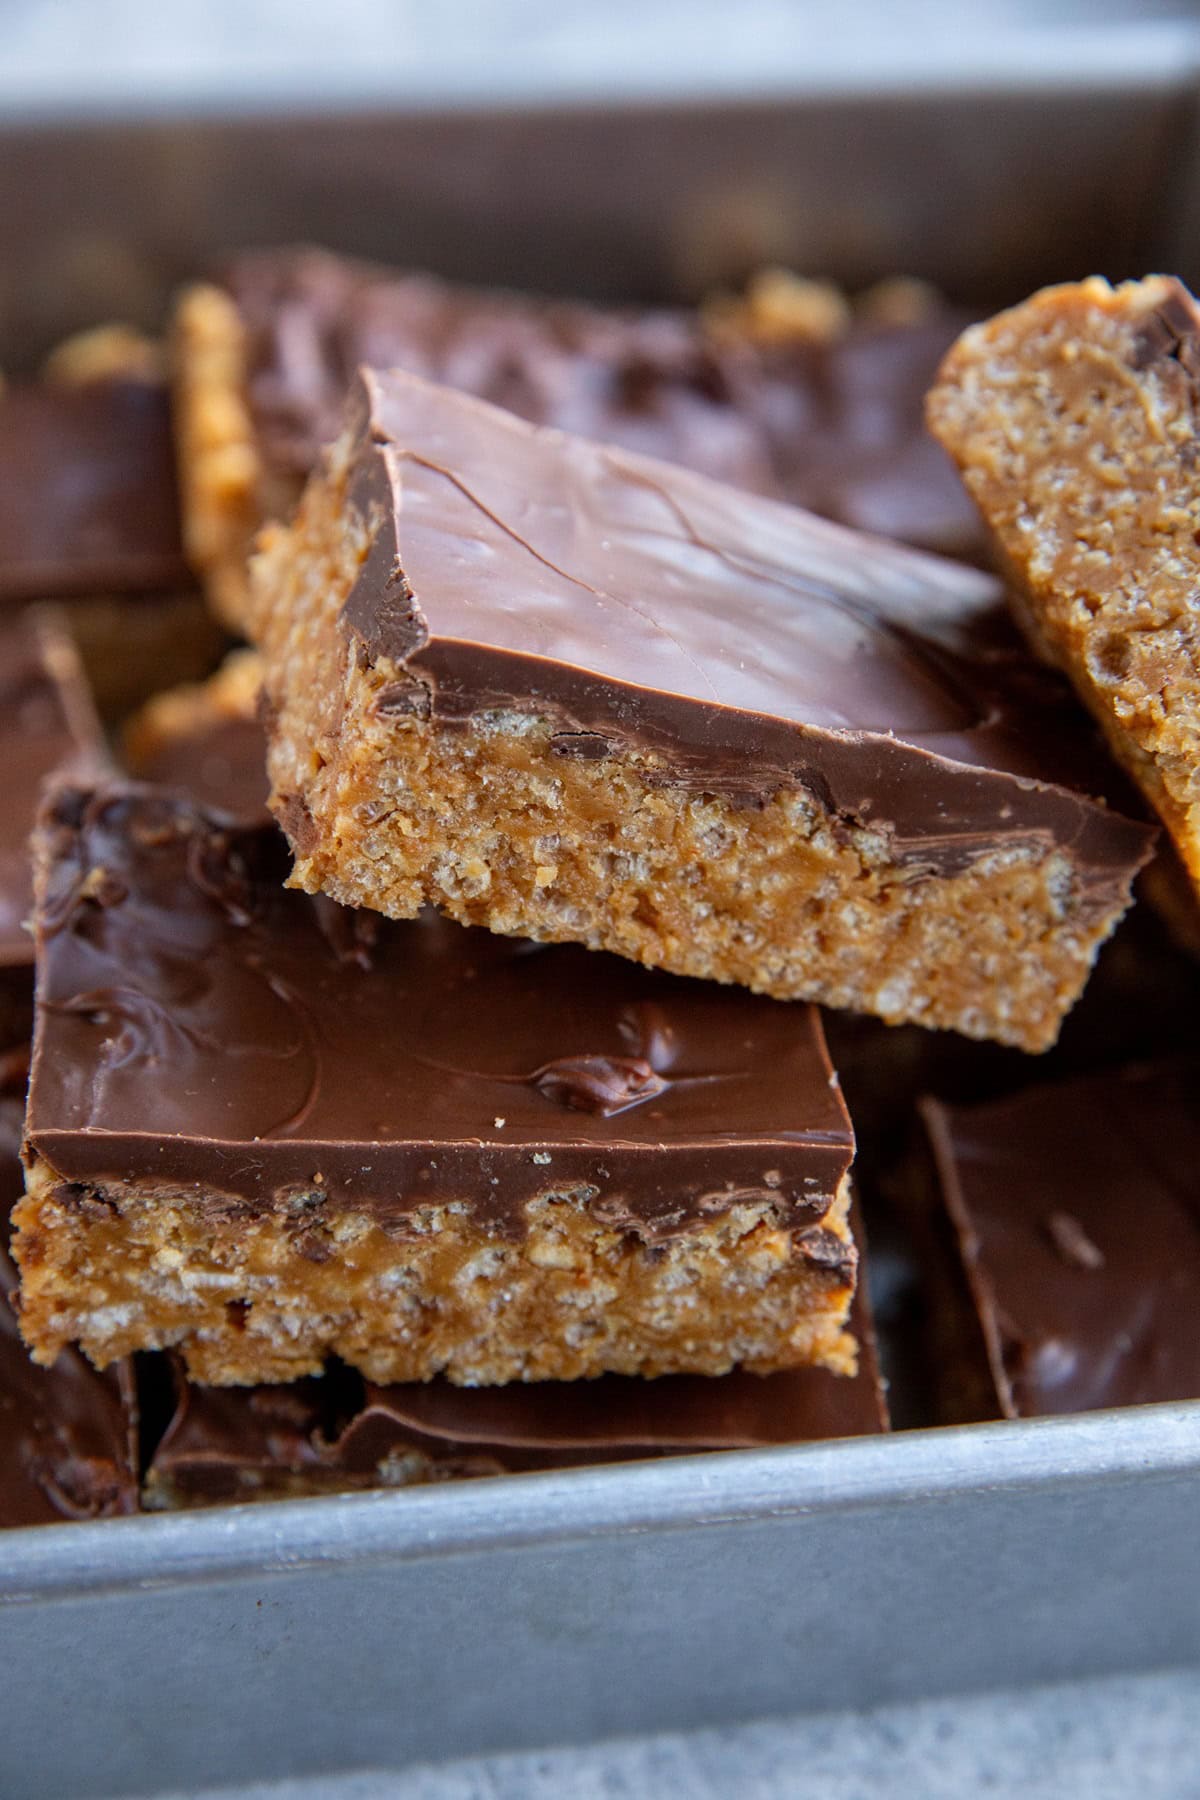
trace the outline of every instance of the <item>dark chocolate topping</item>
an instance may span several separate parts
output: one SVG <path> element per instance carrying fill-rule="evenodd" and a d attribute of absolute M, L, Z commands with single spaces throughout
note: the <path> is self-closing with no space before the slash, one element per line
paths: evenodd
<path fill-rule="evenodd" d="M 831 342 L 776 347 L 762 352 L 764 374 L 755 411 L 768 430 L 780 497 L 853 528 L 952 555 L 982 556 L 979 517 L 950 459 L 924 426 L 924 400 L 946 351 L 971 320 L 948 307 L 921 322 L 901 327 L 857 324 Z"/>
<path fill-rule="evenodd" d="M 18 1333 L 15 1307 L 19 1277 L 7 1251 L 9 1214 L 24 1187 L 19 1157 L 28 1053 L 25 1047 L 0 1059 L 0 1528 L 105 1516 L 137 1510 L 136 1421 L 131 1367 L 125 1363 L 101 1376 L 74 1349 L 63 1350 L 49 1371 L 34 1365 Z"/>
<path fill-rule="evenodd" d="M 957 1228 L 964 1265 L 982 1324 L 1001 1406 L 1013 1417 L 1200 1397 L 1200 1060 L 1181 1059 L 1035 1088 L 1005 1099 L 962 1109 L 927 1101 L 922 1109 L 936 1156 L 944 1199 Z"/>
<path fill-rule="evenodd" d="M 0 599 L 17 601 L 192 587 L 182 552 L 168 402 L 164 388 L 145 383 L 97 382 L 83 386 L 31 385 L 11 387 L 0 398 Z"/>
<path fill-rule="evenodd" d="M 1086 885 L 1103 890 L 1146 858 L 1154 833 L 1096 804 L 1096 741 L 1061 678 L 1033 666 L 1007 618 L 999 586 L 979 571 L 931 559 L 658 463 L 533 427 L 482 403 L 404 374 L 363 372 L 352 405 L 358 446 L 351 472 L 351 505 L 375 526 L 375 540 L 342 614 L 365 656 L 401 665 L 434 719 L 451 722 L 497 708 L 547 715 L 558 733 L 640 746 L 658 757 L 658 778 L 754 799 L 786 786 L 809 790 L 845 822 L 889 833 L 894 856 L 924 870 L 955 870 L 999 840 L 1068 847 Z"/>
<path fill-rule="evenodd" d="M 321 1491 L 340 1485 L 331 1479 L 327 1446 L 337 1430 L 337 1376 L 246 1388 L 211 1388 L 190 1382 L 181 1363 L 173 1360 L 174 1409 L 147 1468 L 147 1507 L 228 1503 Z"/>
<path fill-rule="evenodd" d="M 800 1236 L 821 1222 L 852 1155 L 851 1131 L 814 1010 L 673 977 L 575 947 L 547 947 L 463 928 L 435 916 L 355 930 L 356 915 L 281 887 L 289 858 L 276 829 L 235 829 L 156 789 L 61 790 L 41 827 L 45 870 L 39 914 L 38 1017 L 28 1131 L 32 1147 L 68 1181 L 146 1180 L 211 1192 L 212 1203 L 311 1211 L 327 1203 L 365 1208 L 397 1232 L 415 1208 L 449 1199 L 465 1202 L 495 1229 L 520 1234 L 527 1200 L 545 1192 L 580 1191 L 601 1217 L 644 1235 L 669 1235 L 745 1199 L 766 1203 Z M 813 1263 L 826 1262 L 828 1232 L 813 1233 Z M 845 1277 L 848 1252 L 841 1246 L 834 1271 Z"/>
<path fill-rule="evenodd" d="M 0 628 L 0 736 L 3 742 L 3 792 L 0 796 L 0 967 L 33 964 L 34 940 L 25 925 L 32 913 L 33 889 L 29 840 L 45 782 L 54 772 L 85 757 L 99 756 L 99 731 L 80 683 L 71 649 L 47 623 L 15 620 Z"/>
<path fill-rule="evenodd" d="M 677 463 L 756 491 L 774 494 L 848 523 L 948 551 L 979 545 L 979 522 L 952 466 L 924 429 L 923 398 L 942 357 L 967 320 L 948 309 L 912 327 L 855 326 L 831 344 L 797 343 L 764 348 L 711 334 L 695 312 L 615 310 L 458 286 L 302 249 L 256 252 L 235 260 L 226 276 L 248 334 L 250 405 L 276 508 L 284 514 L 322 449 L 337 433 L 350 380 L 357 366 L 396 367 L 478 396 L 529 420 Z"/>
<path fill-rule="evenodd" d="M 156 739 L 152 752 L 129 760 L 134 775 L 158 786 L 177 788 L 205 809 L 244 823 L 267 821 L 269 783 L 266 772 L 266 740 L 258 720 L 225 716 Z"/>

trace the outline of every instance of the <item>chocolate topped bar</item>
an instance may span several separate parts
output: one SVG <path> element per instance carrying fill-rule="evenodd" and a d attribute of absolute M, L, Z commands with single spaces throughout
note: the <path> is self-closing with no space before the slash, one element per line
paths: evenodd
<path fill-rule="evenodd" d="M 473 1380 L 620 1372 L 719 1371 L 733 1364 L 854 1366 L 844 1327 L 856 1257 L 844 1222 L 853 1138 L 814 1012 L 688 983 L 572 948 L 552 949 L 463 930 L 431 914 L 400 926 L 283 890 L 287 847 L 275 828 L 239 829 L 157 789 L 61 790 L 42 825 L 37 1029 L 27 1131 L 31 1197 L 22 1209 L 23 1330 L 41 1355 L 74 1336 L 97 1358 L 182 1338 L 194 1372 L 215 1380 L 277 1379 L 314 1369 L 331 1348 L 376 1379 L 420 1379 L 442 1367 Z"/>
<path fill-rule="evenodd" d="M 668 759 L 658 778 L 756 799 L 790 779 L 828 797 L 837 813 L 890 834 L 902 859 L 933 872 L 960 864 L 983 838 L 1069 837 L 1100 881 L 1146 841 L 1144 828 L 1107 812 L 1079 782 L 1095 750 L 1063 685 L 1033 668 L 1004 624 L 1000 591 L 991 578 L 832 529 L 806 515 L 577 439 L 531 430 L 501 412 L 400 374 L 364 373 L 358 389 L 346 508 L 377 527 L 340 617 L 369 660 L 394 662 L 402 679 L 376 697 L 376 709 L 454 722 L 536 703 L 556 720 L 555 754 L 598 759 L 620 740 L 636 740 Z"/>
<path fill-rule="evenodd" d="M 682 311 L 625 311 L 454 285 L 423 273 L 402 273 L 309 249 L 251 252 L 232 261 L 224 278 L 246 335 L 247 397 L 269 475 L 296 494 L 342 423 L 348 383 L 359 365 L 398 367 L 478 396 L 525 418 L 681 462 L 766 491 L 775 485 L 768 442 L 749 407 L 757 360 L 750 349 L 716 341 L 703 331 L 698 315 Z"/>
<path fill-rule="evenodd" d="M 9 1215 L 23 1188 L 20 1149 L 28 1052 L 24 1046 L 0 1057 L 0 1528 L 134 1512 L 137 1508 L 136 1408 L 131 1367 L 126 1365 L 101 1376 L 74 1349 L 63 1350 L 49 1370 L 36 1367 L 21 1340 L 16 1320 L 17 1274 L 8 1253 Z"/>
<path fill-rule="evenodd" d="M 677 970 L 1044 1047 L 1121 909 L 1153 833 L 1097 800 L 1105 764 L 1064 683 L 1033 664 L 1008 621 L 1001 588 L 979 571 L 923 557 L 672 467 L 526 424 L 480 402 L 394 371 L 359 376 L 347 430 L 289 532 L 277 532 L 259 565 L 250 629 L 263 651 L 275 809 L 296 850 L 298 884 L 403 917 L 423 898 L 498 930 L 581 940 Z M 1027 917 L 977 958 L 965 920 L 956 944 L 957 997 L 930 993 L 917 939 L 900 921 L 962 898 L 939 882 L 992 884 L 991 908 L 1017 903 Z M 1058 970 L 1027 968 L 1004 998 L 979 989 L 976 972 L 1022 940 L 1039 957 L 1065 924 Z M 843 925 L 857 941 L 827 954 Z M 930 955 L 948 976 L 942 944 Z"/>
<path fill-rule="evenodd" d="M 1200 1339 L 1196 1331 L 1200 1275 L 1200 1062 L 1186 1058 L 1051 1084 L 970 1108 L 924 1102 L 923 1119 L 934 1151 L 943 1199 L 956 1229 L 962 1261 L 981 1326 L 1000 1408 L 1008 1417 L 1031 1416 L 1200 1397 Z"/>
<path fill-rule="evenodd" d="M 75 387 L 50 383 L 11 386 L 0 397 L 0 601 L 20 601 L 185 588 L 192 584 L 182 553 L 167 392 L 160 384 L 103 380 Z"/>
<path fill-rule="evenodd" d="M 223 639 L 184 560 L 167 392 L 161 380 L 89 379 L 72 385 L 63 380 L 13 386 L 0 395 L 0 607 L 11 611 L 31 602 L 55 600 L 79 652 L 97 707 L 106 721 L 118 719 L 163 685 L 207 674 L 220 655 Z"/>
<path fill-rule="evenodd" d="M 35 621 L 17 619 L 0 627 L 0 732 L 4 786 L 0 801 L 0 968 L 31 965 L 34 957 L 33 937 L 26 926 L 32 912 L 33 890 L 29 841 L 44 784 L 56 770 L 100 757 L 101 738 L 70 642 L 46 617 Z"/>
<path fill-rule="evenodd" d="M 746 488 L 796 502 L 848 523 L 949 552 L 978 548 L 978 523 L 948 460 L 925 431 L 921 402 L 942 355 L 966 319 L 928 296 L 918 318 L 895 323 L 841 316 L 814 333 L 800 320 L 760 333 L 757 316 L 733 324 L 681 309 L 619 310 L 449 284 L 424 274 L 398 272 L 308 249 L 275 249 L 244 254 L 229 264 L 222 288 L 193 289 L 181 302 L 176 329 L 182 472 L 189 534 L 197 564 L 206 570 L 218 609 L 235 618 L 244 604 L 243 566 L 253 530 L 265 518 L 288 519 L 308 475 L 340 427 L 349 384 L 358 366 L 399 367 L 497 404 L 523 418 L 669 460 Z"/>
<path fill-rule="evenodd" d="M 349 377 L 360 366 L 397 367 L 485 399 L 524 418 L 688 466 L 718 478 L 794 501 L 849 524 L 942 549 L 960 548 L 977 535 L 976 520 L 948 461 L 923 428 L 923 398 L 942 356 L 967 319 L 935 304 L 911 324 L 854 323 L 827 335 L 796 334 L 761 344 L 729 330 L 712 331 L 696 313 L 668 309 L 625 311 L 452 285 L 421 273 L 398 273 L 311 249 L 252 252 L 231 262 L 225 280 L 246 334 L 247 400 L 267 467 L 297 492 L 340 427 Z"/>
<path fill-rule="evenodd" d="M 860 1287 L 851 1316 L 860 1347 L 858 1374 L 849 1379 L 811 1368 L 773 1375 L 665 1376 L 653 1382 L 609 1375 L 584 1383 L 511 1384 L 503 1388 L 464 1389 L 440 1380 L 422 1384 L 358 1386 L 336 1377 L 245 1390 L 197 1386 L 178 1373 L 175 1412 L 147 1471 L 146 1504 L 160 1509 L 558 1468 L 704 1451 L 741 1449 L 883 1432 L 889 1425 L 865 1296 Z"/>

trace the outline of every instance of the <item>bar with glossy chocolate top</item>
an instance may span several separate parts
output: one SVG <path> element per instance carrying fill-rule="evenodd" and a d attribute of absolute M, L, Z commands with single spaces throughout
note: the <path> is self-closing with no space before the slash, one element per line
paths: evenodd
<path fill-rule="evenodd" d="M 886 1431 L 888 1419 L 865 1292 L 859 1287 L 851 1314 L 860 1349 L 858 1373 L 850 1379 L 810 1368 L 772 1375 L 666 1376 L 652 1382 L 611 1375 L 584 1383 L 511 1384 L 503 1388 L 463 1389 L 438 1379 L 425 1384 L 361 1386 L 340 1376 L 248 1390 L 200 1387 L 177 1370 L 175 1412 L 146 1473 L 146 1504 L 156 1510 L 624 1461 L 706 1451 L 754 1448 Z"/>
<path fill-rule="evenodd" d="M 1181 1058 L 1039 1087 L 970 1108 L 925 1101 L 923 1119 L 935 1158 L 942 1199 L 953 1224 L 969 1292 L 977 1312 L 999 1409 L 1012 1418 L 1200 1397 L 1200 1341 L 1196 1329 L 1200 1288 L 1200 1062 Z"/>
<path fill-rule="evenodd" d="M 604 1372 L 717 1372 L 732 1365 L 853 1367 L 853 1344 L 843 1331 L 856 1261 L 845 1218 L 852 1134 L 814 1012 L 685 982 L 574 948 L 553 949 L 464 930 L 431 914 L 401 926 L 283 890 L 287 846 L 275 828 L 240 829 L 163 790 L 65 787 L 49 806 L 40 836 L 38 1012 L 28 1126 L 31 1196 L 19 1213 L 24 1332 L 40 1356 L 74 1337 L 97 1359 L 180 1339 L 193 1372 L 208 1380 L 281 1379 L 315 1370 L 332 1350 L 378 1381 L 434 1374 L 485 1381 Z"/>
<path fill-rule="evenodd" d="M 490 401 L 528 419 L 669 460 L 759 492 L 773 494 L 849 523 L 953 554 L 978 545 L 978 522 L 946 458 L 925 430 L 921 403 L 939 360 L 967 319 L 929 296 L 920 316 L 902 324 L 845 318 L 832 331 L 774 331 L 759 341 L 752 326 L 715 328 L 701 313 L 682 309 L 622 310 L 449 284 L 426 274 L 390 270 L 308 248 L 251 251 L 230 261 L 219 289 L 186 295 L 179 319 L 184 498 L 204 522 L 196 537 L 211 555 L 224 514 L 229 558 L 244 558 L 249 530 L 265 517 L 287 519 L 322 450 L 339 430 L 350 376 L 358 366 L 399 367 Z M 251 489 L 244 509 L 230 503 L 230 455 L 238 455 Z M 221 446 L 219 425 L 236 414 L 244 413 L 243 438 Z M 206 504 L 204 473 L 210 457 L 217 480 Z"/>
<path fill-rule="evenodd" d="M 1153 834 L 1095 797 L 1110 779 L 1092 733 L 1059 678 L 1033 665 L 1008 620 L 1000 587 L 978 571 L 920 556 L 674 468 L 549 431 L 409 375 L 362 373 L 345 433 L 290 531 L 277 533 L 259 565 L 251 629 L 263 651 L 275 809 L 297 852 L 297 884 L 401 917 L 427 899 L 465 920 L 535 937 L 569 937 L 692 974 L 1045 1048 L 1120 912 Z"/>
<path fill-rule="evenodd" d="M 492 402 L 526 419 L 654 456 L 805 506 L 842 522 L 940 549 L 959 549 L 978 537 L 975 516 L 944 455 L 923 427 L 923 399 L 940 359 L 967 318 L 931 298 L 922 316 L 902 325 L 863 320 L 826 333 L 771 334 L 770 341 L 709 327 L 702 315 L 682 309 L 621 310 L 450 284 L 424 273 L 397 272 L 315 250 L 254 251 L 231 261 L 224 278 L 246 336 L 247 398 L 269 477 L 296 493 L 341 425 L 348 375 L 359 366 L 398 367 Z"/>
<path fill-rule="evenodd" d="M 132 1367 L 126 1362 L 100 1376 L 75 1349 L 64 1349 L 49 1370 L 36 1367 L 19 1336 L 16 1313 L 17 1273 L 8 1254 L 9 1214 L 23 1187 L 20 1148 L 29 1049 L 22 1045 L 0 1056 L 0 1528 L 107 1516 L 137 1511 L 137 1412 Z"/>

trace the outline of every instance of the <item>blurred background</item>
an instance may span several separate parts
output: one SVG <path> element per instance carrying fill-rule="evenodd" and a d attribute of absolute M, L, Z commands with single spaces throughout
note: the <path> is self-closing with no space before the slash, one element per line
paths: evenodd
<path fill-rule="evenodd" d="M 838 6 L 795 0 L 560 0 L 344 1 L 321 9 L 265 0 L 0 1 L 0 366 L 21 366 L 74 326 L 114 314 L 154 324 L 170 286 L 237 245 L 305 239 L 461 277 L 612 298 L 691 298 L 773 262 L 861 287 L 898 270 L 925 276 L 968 305 L 1002 301 L 1056 276 L 1094 269 L 1117 276 L 1165 263 L 1196 276 L 1199 7 L 1174 0 Z"/>

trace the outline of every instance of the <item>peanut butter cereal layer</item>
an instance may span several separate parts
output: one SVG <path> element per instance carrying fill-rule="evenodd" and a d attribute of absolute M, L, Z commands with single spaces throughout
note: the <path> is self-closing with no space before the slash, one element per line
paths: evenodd
<path fill-rule="evenodd" d="M 1200 487 L 1197 480 L 1197 421 L 1200 416 L 1200 313 L 1186 289 L 1173 278 L 1155 276 L 1113 288 L 1099 278 L 1052 288 L 965 334 L 947 358 L 928 401 L 929 424 L 958 464 L 1019 592 L 1024 623 L 1040 651 L 1067 672 L 1121 761 L 1159 813 L 1200 889 Z"/>

